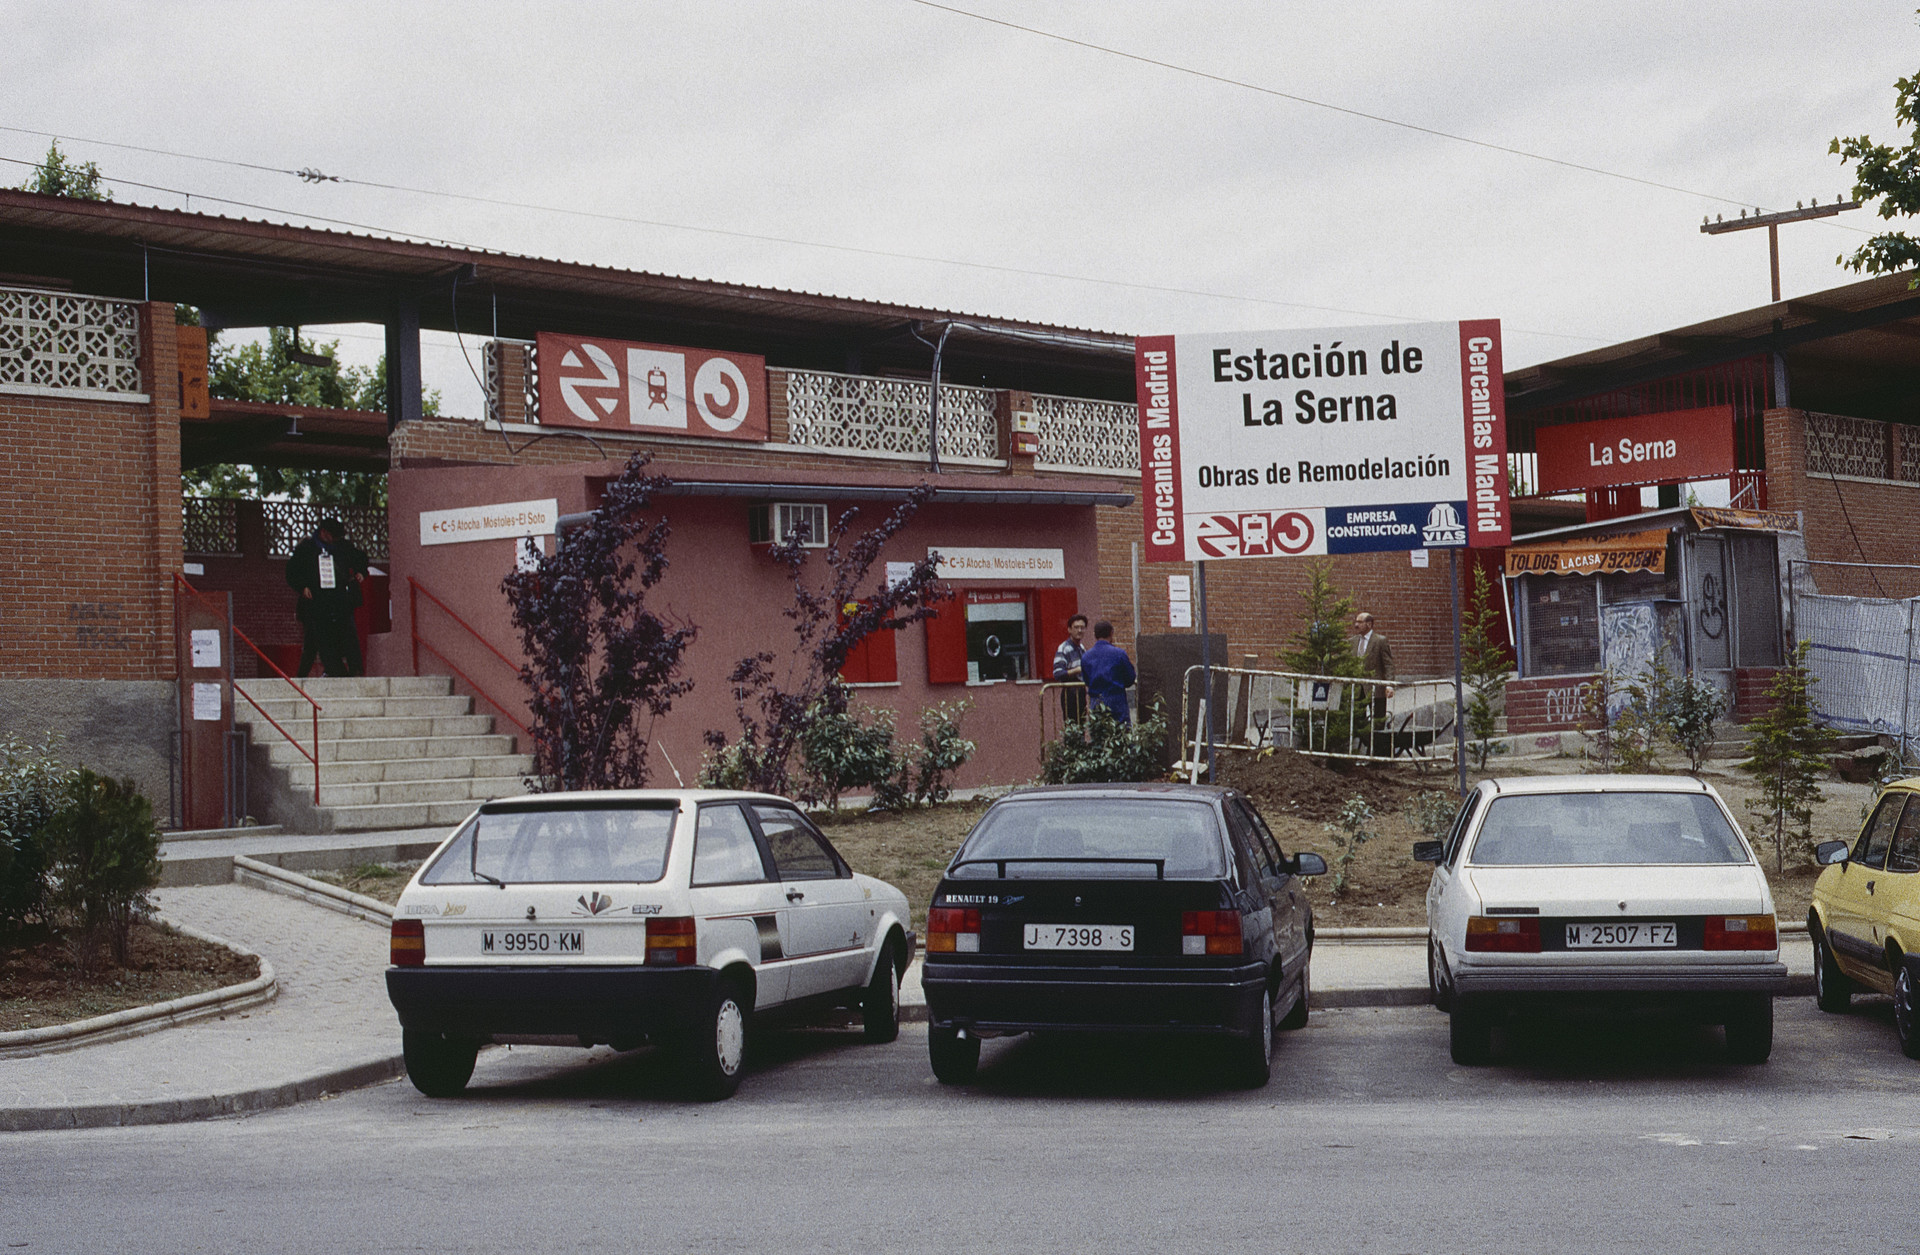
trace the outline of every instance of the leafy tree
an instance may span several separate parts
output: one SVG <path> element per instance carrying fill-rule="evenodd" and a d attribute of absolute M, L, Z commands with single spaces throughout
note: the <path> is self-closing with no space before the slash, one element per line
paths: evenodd
<path fill-rule="evenodd" d="M 94 201 L 112 201 L 112 190 L 101 186 L 102 175 L 94 162 L 72 162 L 61 151 L 56 138 L 50 145 L 47 155 L 19 189 L 35 193 Z"/>
<path fill-rule="evenodd" d="M 1827 774 L 1834 733 L 1816 720 L 1810 693 L 1815 679 L 1804 663 L 1811 644 L 1802 641 L 1795 649 L 1788 664 L 1780 669 L 1765 694 L 1773 706 L 1748 724 L 1752 736 L 1750 757 L 1738 766 L 1755 777 L 1761 793 L 1746 804 L 1758 819 L 1772 822 L 1777 872 L 1784 870 L 1784 852 L 1788 836 L 1796 836 L 1804 847 L 1812 844 L 1812 808 L 1825 796 L 1818 782 Z"/>
<path fill-rule="evenodd" d="M 643 712 L 658 719 L 693 683 L 677 677 L 684 653 L 697 634 L 694 625 L 672 625 L 646 608 L 645 597 L 668 570 L 665 546 L 671 530 L 665 519 L 647 514 L 652 500 L 670 481 L 644 473 L 651 456 L 637 453 L 607 489 L 590 522 L 569 532 L 530 570 L 511 572 L 502 582 L 527 660 L 520 673 L 529 690 L 537 788 L 560 790 L 641 787 L 647 782 L 648 733 L 638 723 Z"/>
<path fill-rule="evenodd" d="M 1899 146 L 1877 144 L 1867 135 L 1833 138 L 1829 152 L 1856 166 L 1853 195 L 1863 203 L 1879 200 L 1876 211 L 1882 219 L 1909 218 L 1920 212 L 1920 74 L 1896 80 L 1895 118 L 1913 134 Z M 1900 230 L 1874 236 L 1851 255 L 1838 257 L 1835 261 L 1858 272 L 1873 274 L 1893 273 L 1920 265 L 1920 241 Z"/>
<path fill-rule="evenodd" d="M 384 354 L 372 368 L 339 364 L 338 341 L 304 341 L 302 349 L 334 359 L 329 365 L 319 366 L 293 360 L 294 337 L 291 328 L 269 328 L 268 339 L 235 346 L 211 343 L 208 380 L 210 395 L 224 399 L 341 409 L 382 410 L 386 407 L 386 363 Z M 244 464 L 213 464 L 184 471 L 182 489 L 187 495 L 290 499 L 324 505 L 384 507 L 387 501 L 386 473 L 284 468 Z M 423 414 L 438 415 L 441 395 L 435 389 L 423 396 Z M 189 315 L 197 323 L 197 310 Z"/>
<path fill-rule="evenodd" d="M 1467 691 L 1466 724 L 1469 737 L 1468 748 L 1475 769 L 1484 770 L 1495 748 L 1493 738 L 1498 728 L 1498 703 L 1502 698 L 1511 663 L 1510 651 L 1496 639 L 1493 629 L 1502 617 L 1491 601 L 1492 582 L 1483 567 L 1472 567 L 1472 587 L 1462 625 L 1462 672 Z"/>
<path fill-rule="evenodd" d="M 781 612 L 792 622 L 797 645 L 785 674 L 776 674 L 774 653 L 766 650 L 741 659 L 729 674 L 741 735 L 732 743 L 717 729 L 705 733 L 710 755 L 704 778 L 724 779 L 740 787 L 816 801 L 811 781 L 795 778 L 795 760 L 809 728 L 818 720 L 845 714 L 848 691 L 838 678 L 849 654 L 872 632 L 906 626 L 934 615 L 934 604 L 949 594 L 937 578 L 937 556 L 930 554 L 897 583 L 881 579 L 863 596 L 871 570 L 887 543 L 904 528 L 933 493 L 923 482 L 880 525 L 851 536 L 858 509 L 848 509 L 832 525 L 824 555 L 826 582 L 817 587 L 807 578 L 810 550 L 800 535 L 781 538 L 768 549 L 770 558 L 785 569 L 794 587 L 794 602 Z"/>

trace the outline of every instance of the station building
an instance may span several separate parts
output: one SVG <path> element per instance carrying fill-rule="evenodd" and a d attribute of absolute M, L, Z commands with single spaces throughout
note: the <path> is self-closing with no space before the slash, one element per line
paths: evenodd
<path fill-rule="evenodd" d="M 218 462 L 388 471 L 389 510 L 347 519 L 386 583 L 362 614 L 371 674 L 439 678 L 523 752 L 526 710 L 501 582 L 530 545 L 547 547 L 639 450 L 669 479 L 670 572 L 649 603 L 700 630 L 685 664 L 695 687 L 654 730 L 653 783 L 697 772 L 704 732 L 737 727 L 727 671 L 761 649 L 789 659 L 791 590 L 765 553 L 769 533 L 858 510 L 864 528 L 925 482 L 934 496 L 881 562 L 947 554 L 954 597 L 934 620 L 874 639 L 846 669 L 865 702 L 897 711 L 904 730 L 929 702 L 971 700 L 965 731 L 981 746 L 961 785 L 1029 779 L 1046 729 L 1041 680 L 1071 612 L 1109 619 L 1126 648 L 1191 631 L 1171 626 L 1167 577 L 1185 568 L 1142 563 L 1132 337 L 174 211 L 0 192 L 0 524 L 9 540 L 0 597 L 0 731 L 63 733 L 73 758 L 137 778 L 156 799 L 176 789 L 193 725 L 193 683 L 220 682 L 223 732 L 298 651 L 283 561 L 317 516 L 296 503 L 181 500 L 180 468 Z M 1600 543 L 1619 533 L 1661 532 L 1662 572 L 1503 578 L 1522 673 L 1509 702 L 1515 729 L 1545 736 L 1578 723 L 1576 694 L 1607 652 L 1606 630 L 1665 633 L 1746 708 L 1784 648 L 1792 609 L 1776 591 L 1798 571 L 1836 592 L 1862 582 L 1864 567 L 1791 566 L 1796 562 L 1920 563 L 1910 518 L 1920 501 L 1919 301 L 1900 279 L 1871 280 L 1515 372 L 1506 376 L 1510 453 L 1528 493 L 1514 501 L 1516 547 Z M 175 304 L 196 307 L 207 329 L 369 322 L 386 328 L 389 394 L 385 414 L 231 402 L 206 396 L 204 332 L 176 323 Z M 1379 617 L 1407 677 L 1451 672 L 1448 566 L 1390 553 L 1333 558 L 1336 583 Z M 1209 564 L 1211 626 L 1233 660 L 1271 667 L 1300 625 L 1303 561 L 1268 559 Z M 1541 434 L 1574 424 L 1711 430 L 1721 460 L 1663 469 L 1649 461 L 1583 487 L 1541 482 Z M 488 414 L 436 417 L 421 413 L 419 333 L 458 332 L 487 388 Z M 318 804 L 285 814 L 294 823 L 399 827 L 438 821 L 462 798 L 401 814 L 335 790 L 322 763 Z M 239 634 L 216 672 L 196 671 L 189 637 L 211 602 Z M 1685 507 L 1686 481 L 1730 479 L 1737 516 L 1696 515 Z M 1705 627 L 1719 613 L 1740 624 L 1723 660 Z M 935 354 L 939 355 L 938 445 L 928 438 Z M 1471 555 L 1504 577 L 1508 554 Z M 288 788 L 301 771 L 260 760 Z"/>

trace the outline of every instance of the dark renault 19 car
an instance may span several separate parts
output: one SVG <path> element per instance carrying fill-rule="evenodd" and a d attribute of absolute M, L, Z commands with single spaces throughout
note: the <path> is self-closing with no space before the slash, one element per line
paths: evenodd
<path fill-rule="evenodd" d="M 923 981 L 930 1014 L 929 1046 L 933 1072 L 944 1083 L 964 1083 L 975 1073 L 982 1038 L 1042 1030 L 1191 1033 L 1227 1036 L 1236 1081 L 1254 1087 L 1269 1079 L 1273 1027 L 1298 1028 L 1307 1022 L 1312 919 L 1300 877 L 1325 873 L 1325 861 L 1315 854 L 1285 855 L 1248 799 L 1227 788 L 1171 784 L 1034 787 L 1007 795 L 989 808 L 952 860 L 931 901 Z"/>

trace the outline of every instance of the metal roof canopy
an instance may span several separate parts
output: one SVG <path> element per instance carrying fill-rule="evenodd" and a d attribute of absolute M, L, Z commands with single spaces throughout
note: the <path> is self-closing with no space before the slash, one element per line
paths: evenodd
<path fill-rule="evenodd" d="M 1880 277 L 1731 314 L 1659 334 L 1508 372 L 1505 377 L 1508 415 L 1515 417 L 1622 389 L 1772 352 L 1784 356 L 1789 380 L 1787 403 L 1798 408 L 1915 423 L 1920 401 L 1920 297 L 1905 274 Z"/>
<path fill-rule="evenodd" d="M 528 339 L 540 331 L 562 331 L 759 354 L 777 366 L 862 373 L 927 372 L 932 350 L 911 336 L 913 325 L 955 323 L 942 365 L 946 381 L 1118 400 L 1133 399 L 1133 337 L 839 297 L 706 281 L 487 251 L 177 211 L 0 190 L 0 270 L 26 282 L 53 279 L 94 295 L 173 301 L 198 306 L 210 327 L 292 326 L 355 322 L 393 325 L 399 302 L 417 310 L 418 327 L 473 336 Z"/>

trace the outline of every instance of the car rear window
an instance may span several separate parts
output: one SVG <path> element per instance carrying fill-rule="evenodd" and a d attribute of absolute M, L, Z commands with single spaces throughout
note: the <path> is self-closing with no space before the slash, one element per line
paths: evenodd
<path fill-rule="evenodd" d="M 1163 860 L 1166 878 L 1211 879 L 1226 876 L 1225 856 L 1215 809 L 1205 802 L 1156 799 L 1108 798 L 1038 798 L 1000 803 L 989 811 L 964 844 L 956 860 L 1006 859 L 1005 874 L 1008 878 L 1155 878 L 1157 869 L 1151 862 L 1067 862 L 1076 859 Z M 959 878 L 995 877 L 1001 874 L 998 864 L 955 867 L 950 874 Z"/>
<path fill-rule="evenodd" d="M 1578 793 L 1509 795 L 1494 798 L 1471 850 L 1469 863 L 1481 866 L 1568 865 L 1686 865 L 1747 863 L 1750 857 L 1719 807 L 1705 794 L 1658 792 L 1582 792 Z"/>
<path fill-rule="evenodd" d="M 653 883 L 663 877 L 678 808 L 588 808 L 486 812 L 477 815 L 420 879 L 423 884 L 468 884 L 494 880 L 510 884 L 597 882 Z"/>

